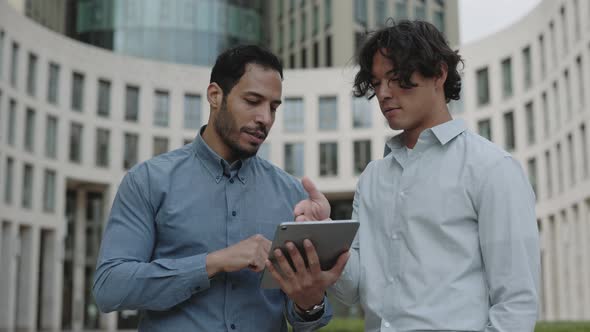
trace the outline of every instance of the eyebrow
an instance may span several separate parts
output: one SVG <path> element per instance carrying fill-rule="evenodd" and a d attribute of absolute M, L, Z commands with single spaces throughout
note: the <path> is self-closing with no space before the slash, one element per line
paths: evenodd
<path fill-rule="evenodd" d="M 257 98 L 266 99 L 266 97 L 256 92 L 250 91 L 248 91 L 244 93 L 244 96 L 252 96 Z M 271 102 L 272 104 L 281 105 L 282 103 L 282 101 L 280 100 L 272 100 Z"/>

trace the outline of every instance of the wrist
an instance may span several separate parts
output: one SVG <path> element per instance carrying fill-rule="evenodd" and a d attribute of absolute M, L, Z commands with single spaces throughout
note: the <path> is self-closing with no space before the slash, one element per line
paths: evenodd
<path fill-rule="evenodd" d="M 297 303 L 293 302 L 295 311 L 300 317 L 307 321 L 311 321 L 319 319 L 324 313 L 325 309 L 325 301 L 323 297 L 321 301 L 311 307 L 305 308 L 300 307 Z"/>
<path fill-rule="evenodd" d="M 211 278 L 217 274 L 223 272 L 224 272 L 223 259 L 221 254 L 221 250 L 207 254 L 206 259 L 206 270 L 209 278 Z"/>

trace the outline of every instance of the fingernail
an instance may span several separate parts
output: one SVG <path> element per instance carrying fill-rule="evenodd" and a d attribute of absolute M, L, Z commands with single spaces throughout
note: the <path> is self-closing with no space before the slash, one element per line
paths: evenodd
<path fill-rule="evenodd" d="M 304 242 L 304 246 L 308 248 L 312 246 L 310 245 L 312 245 L 310 240 L 309 239 L 305 239 Z"/>
<path fill-rule="evenodd" d="M 283 255 L 282 254 L 281 250 L 277 249 L 276 251 L 275 249 L 275 256 L 279 257 Z"/>

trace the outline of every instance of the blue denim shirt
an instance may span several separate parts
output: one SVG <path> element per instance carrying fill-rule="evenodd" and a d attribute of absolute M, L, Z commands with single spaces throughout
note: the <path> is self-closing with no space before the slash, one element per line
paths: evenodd
<path fill-rule="evenodd" d="M 280 289 L 266 290 L 259 287 L 261 274 L 246 269 L 236 272 L 219 274 L 209 280 L 206 269 L 206 254 L 230 246 L 255 234 L 261 234 L 272 240 L 277 223 L 293 219 L 292 210 L 296 203 L 307 197 L 300 182 L 269 162 L 255 156 L 238 162 L 231 166 L 208 147 L 200 135 L 192 143 L 133 167 L 123 179 L 114 202 L 101 246 L 93 288 L 94 297 L 102 311 L 136 309 L 141 311 L 139 331 L 287 331 L 285 315 L 296 331 L 314 330 L 327 324 L 333 314 L 328 304 L 323 316 L 316 321 L 305 322 L 294 312 L 293 304 Z"/>

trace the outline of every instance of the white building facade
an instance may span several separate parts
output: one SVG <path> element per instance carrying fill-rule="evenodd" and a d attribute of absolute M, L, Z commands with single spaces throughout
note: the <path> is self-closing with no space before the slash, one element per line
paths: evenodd
<path fill-rule="evenodd" d="M 0 3 L 0 329 L 7 328 L 104 328 L 113 329 L 125 326 L 125 314 L 99 315 L 89 293 L 101 234 L 119 183 L 128 168 L 159 153 L 177 148 L 193 139 L 199 127 L 208 121 L 206 90 L 211 69 L 163 63 L 118 55 L 68 39 L 49 31 L 17 14 L 4 0 Z M 590 319 L 590 142 L 590 20 L 590 2 L 577 0 L 544 1 L 524 18 L 507 29 L 475 43 L 459 47 L 465 61 L 463 99 L 450 105 L 454 115 L 465 119 L 469 127 L 512 152 L 528 174 L 537 194 L 537 212 L 542 244 L 542 292 L 541 320 Z M 384 144 L 395 132 L 388 128 L 375 102 L 351 97 L 354 67 L 285 70 L 283 104 L 276 116 L 275 124 L 260 154 L 296 176 L 309 175 L 333 203 L 335 216 L 348 215 L 358 176 L 368 161 L 382 157 Z"/>

